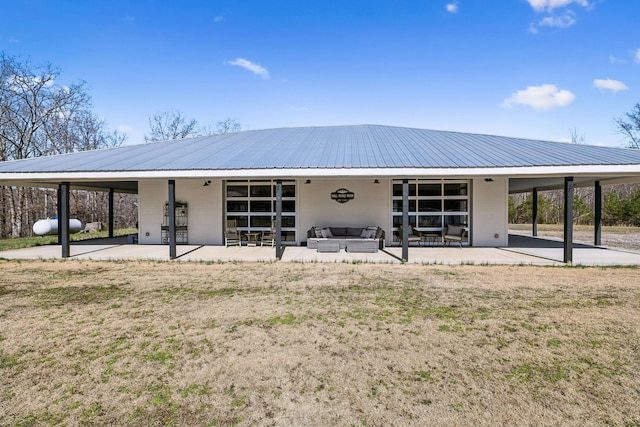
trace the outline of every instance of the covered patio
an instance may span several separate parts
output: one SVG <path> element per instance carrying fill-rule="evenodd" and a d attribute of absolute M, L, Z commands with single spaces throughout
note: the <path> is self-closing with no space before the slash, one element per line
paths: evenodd
<path fill-rule="evenodd" d="M 56 256 L 45 253 L 34 257 L 136 259 L 297 261 L 302 262 L 346 262 L 491 263 L 619 264 L 625 262 L 621 256 L 607 256 L 599 246 L 600 237 L 602 186 L 640 181 L 640 151 L 494 136 L 370 125 L 272 129 L 137 145 L 0 163 L 0 186 L 57 188 L 58 192 L 59 244 Z M 139 247 L 121 251 L 116 244 L 90 250 L 69 243 L 70 188 L 109 191 L 109 230 L 113 229 L 113 192 L 138 193 Z M 560 247 L 514 249 L 508 239 L 508 193 L 531 192 L 535 201 L 538 191 L 558 188 L 564 190 L 564 240 Z M 318 227 L 379 228 L 387 232 L 384 241 L 388 249 L 376 254 L 318 254 L 306 249 L 309 231 Z M 596 194 L 594 247 L 573 246 L 573 213 L 574 187 L 594 187 Z M 255 235 L 271 228 L 276 240 L 272 248 L 236 248 L 237 252 L 223 247 L 228 221 L 236 221 L 238 232 Z M 438 238 L 454 228 L 463 229 L 463 249 L 410 246 L 410 232 L 414 230 Z M 533 236 L 537 232 L 534 212 Z"/>
<path fill-rule="evenodd" d="M 278 261 L 272 247 L 226 247 L 218 245 L 177 245 L 175 258 L 172 258 L 168 246 L 127 244 L 126 236 L 121 238 L 99 239 L 74 243 L 70 247 L 70 256 L 66 259 L 77 260 L 140 260 L 194 262 L 263 262 L 268 263 Z M 564 247 L 563 240 L 516 235 L 509 235 L 509 247 L 477 247 L 409 246 L 409 263 L 418 264 L 466 265 L 527 265 L 558 266 L 567 265 L 563 261 Z M 336 253 L 321 253 L 303 246 L 289 246 L 284 248 L 280 262 L 305 263 L 380 263 L 401 264 L 403 247 L 388 247 L 375 253 L 350 253 L 343 250 Z M 613 266 L 640 265 L 640 253 L 621 249 L 581 244 L 575 244 L 573 265 L 588 266 Z M 60 245 L 48 245 L 29 248 L 4 251 L 0 252 L 0 259 L 62 259 Z"/>

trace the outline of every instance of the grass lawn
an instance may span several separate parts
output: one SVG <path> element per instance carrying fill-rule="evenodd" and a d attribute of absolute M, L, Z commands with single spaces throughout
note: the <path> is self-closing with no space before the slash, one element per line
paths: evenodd
<path fill-rule="evenodd" d="M 459 425 L 640 426 L 640 268 L 594 268 L 385 265 L 351 264 L 112 262 L 82 261 L 0 261 L 0 425 L 211 425 L 311 425 L 320 426 Z"/>
<path fill-rule="evenodd" d="M 43 236 L 27 237 L 11 239 L 0 239 L 0 251 L 18 249 L 53 244 L 57 244 L 58 240 L 58 235 L 50 235 L 48 236 Z M 109 237 L 108 236 L 108 230 L 98 232 L 70 234 L 70 242 Z M 121 236 L 125 236 L 130 234 L 137 233 L 137 229 L 117 229 L 113 231 L 115 237 Z"/>

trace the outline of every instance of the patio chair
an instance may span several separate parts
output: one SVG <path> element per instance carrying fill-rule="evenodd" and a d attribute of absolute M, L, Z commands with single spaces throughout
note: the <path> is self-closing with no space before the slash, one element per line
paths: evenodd
<path fill-rule="evenodd" d="M 447 227 L 442 240 L 446 243 L 451 244 L 451 242 L 457 242 L 462 249 L 462 243 L 464 239 L 466 229 L 462 226 L 450 225 Z"/>
<path fill-rule="evenodd" d="M 225 233 L 224 235 L 225 239 L 225 246 L 227 247 L 236 245 L 241 247 L 241 236 L 237 228 L 236 220 L 226 220 Z"/>
<path fill-rule="evenodd" d="M 271 247 L 275 246 L 276 234 L 276 222 L 274 219 L 271 223 L 271 227 L 270 230 L 262 232 L 261 241 L 261 246 L 265 246 L 265 243 L 270 244 Z"/>
<path fill-rule="evenodd" d="M 411 227 L 407 238 L 409 246 L 412 242 L 417 242 L 419 245 L 422 240 L 422 238 L 420 235 L 416 234 L 415 235 L 415 231 L 413 227 Z M 402 226 L 398 226 L 398 237 L 400 242 L 402 243 L 403 241 L 403 230 Z"/>

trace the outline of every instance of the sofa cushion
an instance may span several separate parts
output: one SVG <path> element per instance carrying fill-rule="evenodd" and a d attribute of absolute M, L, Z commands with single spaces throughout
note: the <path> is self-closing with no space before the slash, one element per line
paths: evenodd
<path fill-rule="evenodd" d="M 367 229 L 363 229 L 360 235 L 361 238 L 369 239 L 374 238 L 375 235 L 377 230 Z"/>
<path fill-rule="evenodd" d="M 314 233 L 316 238 L 322 238 L 322 228 L 318 227 L 313 227 Z"/>
<path fill-rule="evenodd" d="M 361 234 L 363 230 L 363 228 L 359 227 L 358 228 L 352 227 L 347 227 L 347 231 L 346 236 L 353 237 L 359 237 Z"/>
<path fill-rule="evenodd" d="M 327 238 L 334 237 L 334 234 L 333 234 L 331 229 L 329 228 L 323 228 L 321 231 L 322 236 L 323 238 Z"/>
<path fill-rule="evenodd" d="M 347 234 L 347 228 L 345 227 L 330 227 L 330 229 L 332 233 L 333 236 L 346 236 Z"/>

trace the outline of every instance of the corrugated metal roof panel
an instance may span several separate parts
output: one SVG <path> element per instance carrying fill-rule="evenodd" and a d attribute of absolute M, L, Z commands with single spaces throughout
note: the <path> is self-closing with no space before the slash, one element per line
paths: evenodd
<path fill-rule="evenodd" d="M 290 128 L 250 131 L 226 135 L 209 136 L 28 159 L 0 163 L 0 172 L 45 172 L 199 170 L 284 169 L 307 168 L 333 169 L 348 168 L 459 168 L 640 164 L 640 151 L 620 148 L 600 147 L 485 135 L 370 125 L 354 126 Z"/>

